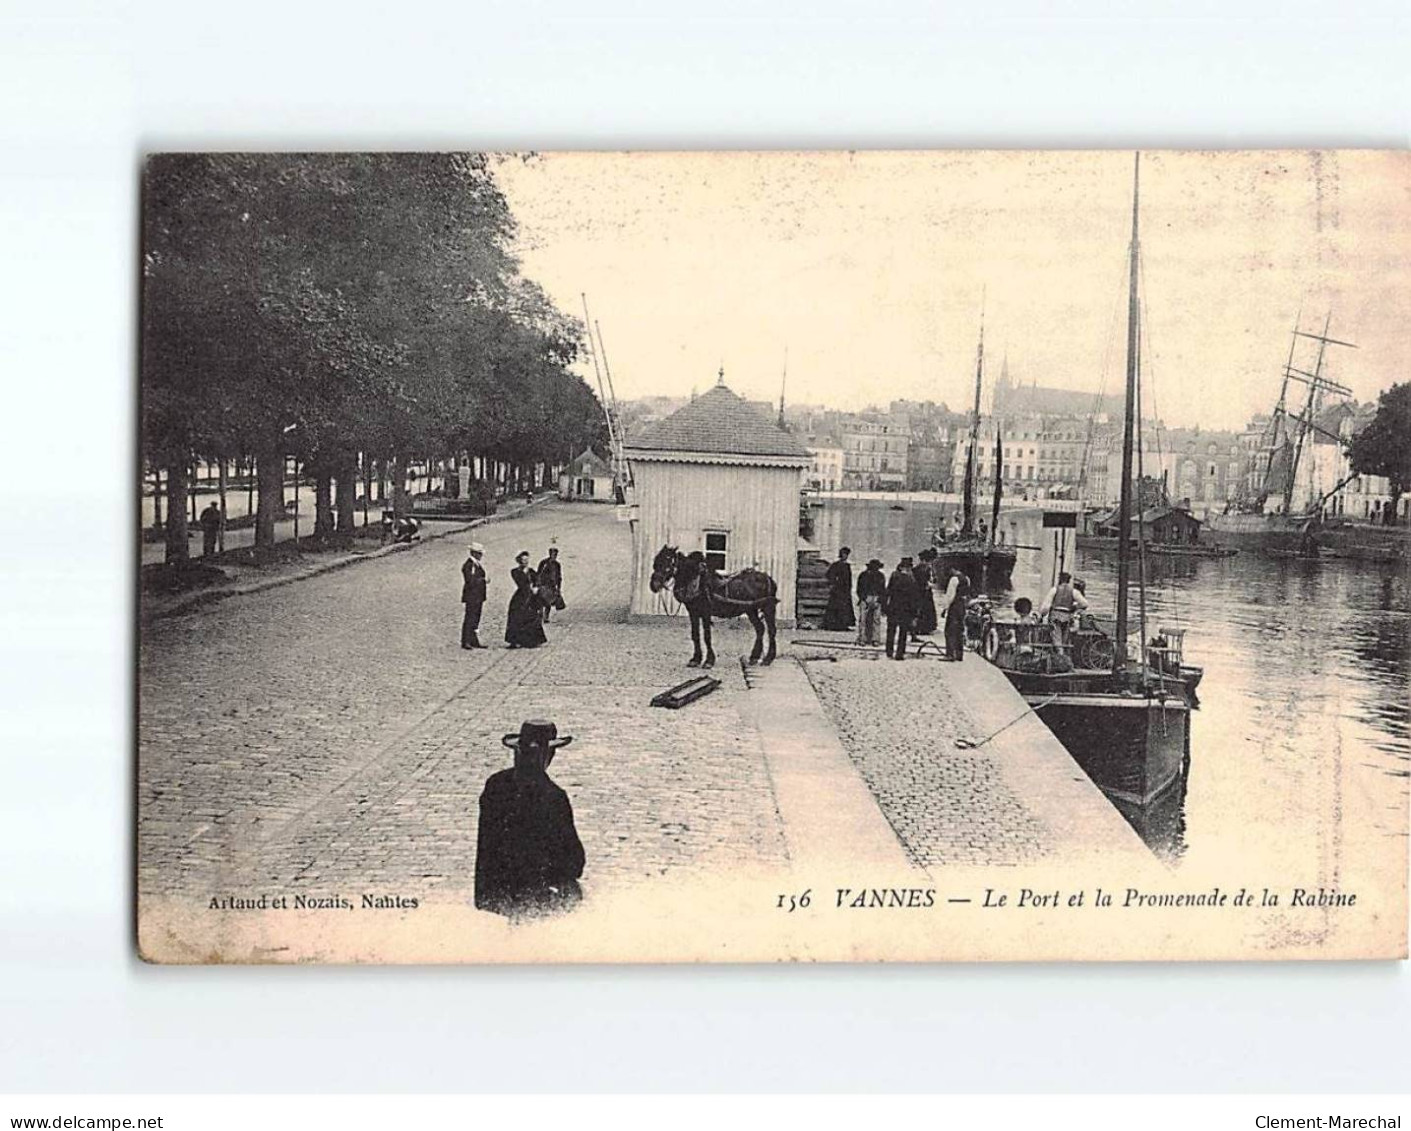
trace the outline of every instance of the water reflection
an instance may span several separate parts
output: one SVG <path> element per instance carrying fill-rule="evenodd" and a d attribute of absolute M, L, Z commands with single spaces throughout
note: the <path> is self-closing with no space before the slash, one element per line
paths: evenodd
<path fill-rule="evenodd" d="M 1218 863 L 1232 844 L 1307 860 L 1289 860 L 1290 867 L 1324 868 L 1346 822 L 1364 822 L 1371 838 L 1402 838 L 1411 763 L 1411 590 L 1405 569 L 1392 564 L 1331 560 L 1268 559 L 1247 550 L 1229 559 L 1148 558 L 1148 633 L 1161 626 L 1184 627 L 1187 661 L 1205 667 L 1200 709 L 1192 714 L 1192 773 L 1168 808 L 1143 815 L 1124 814 L 1162 855 Z M 930 543 L 930 529 L 954 507 L 918 503 L 893 511 L 887 502 L 832 501 L 814 511 L 815 539 L 826 558 L 848 544 L 856 561 L 877 555 L 891 567 L 902 553 L 915 553 Z M 1074 565 L 1087 581 L 1087 596 L 1099 615 L 1112 613 L 1116 575 L 1116 554 L 1079 550 Z M 1021 551 L 1013 574 L 1014 595 L 1041 596 L 1049 584 L 1042 554 Z M 1010 542 L 1036 546 L 1050 541 L 1037 511 L 1003 513 L 1000 524 Z"/>

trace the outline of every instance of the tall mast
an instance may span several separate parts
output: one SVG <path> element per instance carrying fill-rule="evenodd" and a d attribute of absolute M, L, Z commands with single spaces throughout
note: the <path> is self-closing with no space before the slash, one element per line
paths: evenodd
<path fill-rule="evenodd" d="M 1321 375 L 1330 327 L 1331 315 L 1330 310 L 1326 317 L 1322 336 L 1318 338 L 1319 344 L 1316 362 L 1312 377 L 1308 382 L 1308 392 L 1304 410 L 1299 419 L 1299 428 L 1285 485 L 1283 514 L 1291 515 L 1297 473 L 1303 446 L 1312 423 L 1320 387 Z M 1291 362 L 1285 371 L 1285 381 L 1287 381 L 1292 367 Z"/>
<path fill-rule="evenodd" d="M 992 414 L 996 437 L 994 453 L 995 464 L 994 483 L 994 491 L 992 503 L 991 525 L 986 544 L 988 549 L 994 546 L 999 528 L 1002 494 L 1003 494 L 1002 471 L 1003 457 L 1001 420 L 996 412 Z"/>
<path fill-rule="evenodd" d="M 610 455 L 613 465 L 615 485 L 621 486 L 626 480 L 625 469 L 622 457 L 622 445 L 615 417 L 615 398 L 610 391 L 610 374 L 608 378 L 609 385 L 605 387 L 603 369 L 606 364 L 605 354 L 600 366 L 601 338 L 594 342 L 595 324 L 590 316 L 585 292 L 581 293 L 589 353 L 592 359 L 609 438 Z"/>
<path fill-rule="evenodd" d="M 609 417 L 611 424 L 614 470 L 619 485 L 625 485 L 630 479 L 629 471 L 623 450 L 625 439 L 622 431 L 611 371 L 605 344 L 599 323 L 595 320 L 594 325 L 607 383 Z"/>
<path fill-rule="evenodd" d="M 1121 670 L 1126 663 L 1128 628 L 1129 541 L 1131 534 L 1133 448 L 1135 421 L 1139 314 L 1138 299 L 1138 269 L 1139 235 L 1138 230 L 1140 153 L 1135 155 L 1132 230 L 1129 257 L 1129 291 L 1123 448 L 1119 506 L 1118 561 L 1114 670 Z"/>
<path fill-rule="evenodd" d="M 1266 463 L 1262 495 L 1267 498 L 1273 474 L 1275 456 L 1280 447 L 1282 438 L 1286 431 L 1285 425 L 1287 392 L 1291 369 L 1293 365 L 1301 321 L 1301 306 L 1300 306 L 1291 340 L 1289 356 L 1284 369 L 1279 398 L 1271 418 L 1269 434 L 1269 454 Z"/>
<path fill-rule="evenodd" d="M 976 369 L 975 388 L 970 435 L 963 492 L 963 514 L 962 535 L 968 535 L 974 532 L 974 505 L 975 473 L 978 445 L 981 393 L 983 374 L 983 348 L 984 314 L 982 299 L 982 307 Z"/>
<path fill-rule="evenodd" d="M 778 418 L 777 425 L 781 430 L 785 430 L 785 394 L 787 379 L 787 363 L 788 351 L 786 345 L 784 353 L 783 369 L 781 379 L 781 387 Z"/>

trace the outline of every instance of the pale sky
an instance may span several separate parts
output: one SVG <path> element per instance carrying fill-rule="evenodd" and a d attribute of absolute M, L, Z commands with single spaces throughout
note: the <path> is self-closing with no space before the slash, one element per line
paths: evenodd
<path fill-rule="evenodd" d="M 603 334 L 619 399 L 707 389 L 723 361 L 727 384 L 747 398 L 776 400 L 787 348 L 789 400 L 856 409 L 901 398 L 969 404 L 983 294 L 988 388 L 1006 354 L 1014 380 L 1095 392 L 1120 390 L 1125 346 L 1126 262 L 1132 207 L 1132 153 L 956 152 L 633 154 L 564 153 L 499 163 L 496 174 L 519 221 L 522 266 L 564 310 L 582 318 L 582 291 Z M 1142 154 L 1141 228 L 1148 349 L 1147 395 L 1168 425 L 1234 428 L 1273 405 L 1299 307 L 1304 329 L 1319 331 L 1331 308 L 1331 334 L 1361 348 L 1330 351 L 1325 371 L 1364 400 L 1411 374 L 1411 154 L 1364 152 L 1156 153 Z"/>

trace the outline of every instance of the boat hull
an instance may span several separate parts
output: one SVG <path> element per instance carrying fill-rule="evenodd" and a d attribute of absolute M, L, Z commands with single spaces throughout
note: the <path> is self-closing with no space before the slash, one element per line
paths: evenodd
<path fill-rule="evenodd" d="M 1380 562 L 1403 562 L 1411 560 L 1411 531 L 1404 527 L 1384 527 L 1365 525 L 1344 524 L 1327 527 L 1319 539 L 1324 556 L 1354 560 Z"/>
<path fill-rule="evenodd" d="M 1310 517 L 1273 515 L 1209 513 L 1205 520 L 1205 531 L 1223 543 L 1258 552 L 1270 552 L 1278 555 L 1316 556 L 1322 532 Z"/>
<path fill-rule="evenodd" d="M 1090 779 L 1108 796 L 1127 805 L 1145 808 L 1155 804 L 1183 779 L 1189 751 L 1190 706 L 1181 695 L 1160 699 L 1107 692 L 1052 695 L 1026 694 L 1026 699 Z"/>
<path fill-rule="evenodd" d="M 1223 546 L 1195 544 L 1175 545 L 1156 543 L 1148 543 L 1144 549 L 1148 555 L 1160 557 L 1176 557 L 1223 558 L 1238 554 L 1238 549 Z M 1119 540 L 1114 536 L 1079 534 L 1075 540 L 1077 547 L 1086 550 L 1116 552 Z M 1133 547 L 1137 547 L 1134 539 L 1128 543 Z"/>
<path fill-rule="evenodd" d="M 948 569 L 959 569 L 966 575 L 973 591 L 1010 588 L 1012 575 L 1017 556 L 1014 550 L 1001 547 L 948 548 L 944 544 L 935 546 L 937 557 L 932 564 L 941 578 Z"/>

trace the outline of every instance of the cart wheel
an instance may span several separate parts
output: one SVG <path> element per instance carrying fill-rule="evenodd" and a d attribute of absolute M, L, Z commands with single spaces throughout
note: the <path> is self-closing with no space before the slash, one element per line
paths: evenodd
<path fill-rule="evenodd" d="M 1115 647 L 1113 641 L 1105 637 L 1100 637 L 1086 643 L 1082 650 L 1081 663 L 1085 668 L 1104 670 L 1111 667 L 1115 658 Z"/>

